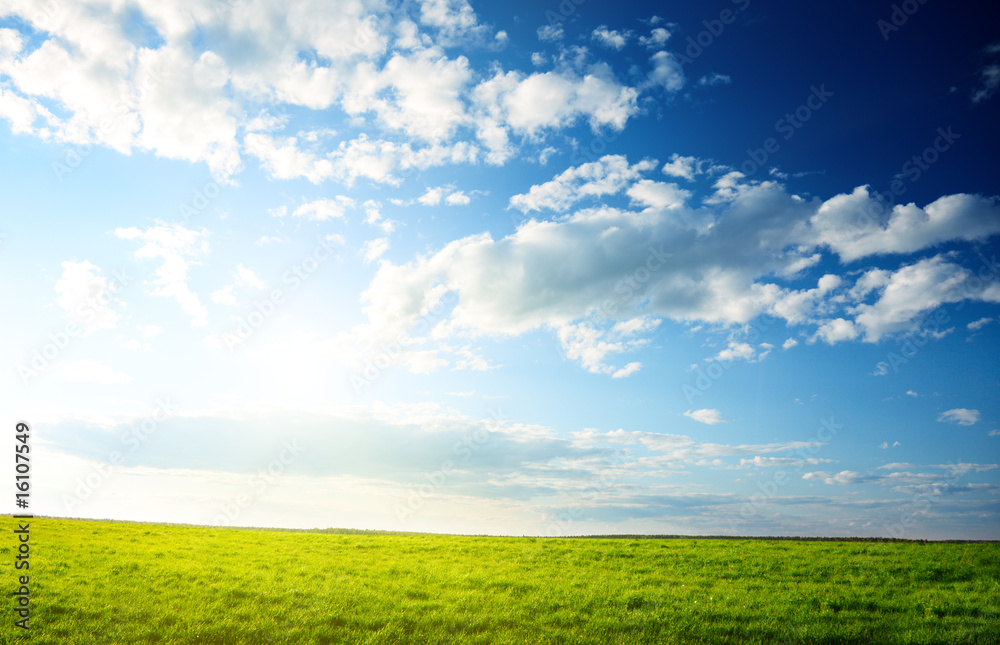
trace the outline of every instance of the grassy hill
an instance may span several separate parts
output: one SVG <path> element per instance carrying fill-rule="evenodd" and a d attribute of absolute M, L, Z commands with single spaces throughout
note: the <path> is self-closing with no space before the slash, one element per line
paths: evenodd
<path fill-rule="evenodd" d="M 315 643 L 581 643 L 877 643 L 1000 643 L 1000 544 L 683 539 L 572 539 L 478 537 L 341 531 L 305 532 L 226 529 L 35 518 L 31 522 L 31 644 Z M 23 630 L 14 627 L 17 577 L 25 572 L 14 570 L 16 520 L 4 516 L 0 553 L 0 580 L 6 599 L 0 630 L 0 643 L 30 642 Z"/>

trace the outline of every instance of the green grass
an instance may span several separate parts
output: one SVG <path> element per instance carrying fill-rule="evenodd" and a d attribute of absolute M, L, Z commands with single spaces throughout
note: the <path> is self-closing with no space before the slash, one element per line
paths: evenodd
<path fill-rule="evenodd" d="M 1000 642 L 1000 544 L 883 543 L 670 539 L 553 539 L 404 535 L 366 535 L 236 530 L 194 527 L 38 519 L 31 520 L 32 644 L 422 643 L 601 643 L 872 643 L 975 644 Z M 0 588 L 5 589 L 0 643 L 28 641 L 13 624 L 14 552 L 13 520 L 5 516 L 0 544 Z"/>

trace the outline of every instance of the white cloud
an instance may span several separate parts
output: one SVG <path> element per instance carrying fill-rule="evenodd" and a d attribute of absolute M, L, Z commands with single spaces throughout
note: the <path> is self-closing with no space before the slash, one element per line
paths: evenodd
<path fill-rule="evenodd" d="M 763 343 L 755 347 L 745 342 L 729 341 L 728 346 L 724 349 L 717 353 L 714 357 L 706 358 L 706 361 L 720 361 L 727 362 L 737 360 L 744 360 L 748 362 L 759 362 L 769 353 L 773 346 L 767 343 Z"/>
<path fill-rule="evenodd" d="M 545 25 L 538 28 L 537 33 L 538 39 L 543 42 L 555 42 L 563 39 L 564 35 L 564 31 L 561 25 Z"/>
<path fill-rule="evenodd" d="M 891 445 L 887 442 L 882 442 L 879 446 L 880 449 L 888 449 L 892 447 L 897 447 L 901 445 L 899 441 L 894 441 Z M 885 467 L 887 466 L 883 466 L 883 468 Z"/>
<path fill-rule="evenodd" d="M 673 54 L 665 51 L 659 51 L 650 58 L 653 68 L 649 74 L 645 87 L 659 86 L 669 91 L 677 91 L 682 88 L 686 80 L 680 63 Z"/>
<path fill-rule="evenodd" d="M 408 143 L 398 143 L 382 139 L 374 140 L 363 134 L 353 140 L 340 142 L 336 151 L 330 154 L 334 176 L 349 185 L 362 176 L 376 182 L 397 185 L 401 183 L 397 173 L 418 169 L 425 169 L 446 164 L 472 163 L 478 158 L 479 148 L 463 141 L 449 145 L 437 144 L 415 148 Z"/>
<path fill-rule="evenodd" d="M 991 317 L 983 317 L 972 322 L 968 323 L 967 328 L 971 330 L 976 331 L 980 329 L 995 320 Z"/>
<path fill-rule="evenodd" d="M 692 156 L 682 156 L 674 152 L 670 158 L 669 162 L 665 163 L 661 171 L 667 175 L 686 179 L 693 182 L 698 171 L 698 159 Z"/>
<path fill-rule="evenodd" d="M 823 202 L 809 221 L 813 234 L 813 243 L 827 246 L 847 262 L 875 254 L 910 253 L 950 240 L 978 241 L 1000 233 L 1000 206 L 995 200 L 976 195 L 956 194 L 941 197 L 922 208 L 912 204 L 898 204 L 893 207 L 885 224 L 881 224 L 879 215 L 884 209 L 879 201 L 871 196 L 866 186 L 860 186 L 849 194 L 840 194 Z"/>
<path fill-rule="evenodd" d="M 462 191 L 455 191 L 447 196 L 445 200 L 447 204 L 453 206 L 470 204 L 471 199 Z"/>
<path fill-rule="evenodd" d="M 365 223 L 378 228 L 386 235 L 392 234 L 396 227 L 396 222 L 390 219 L 383 217 L 381 210 L 382 204 L 374 200 L 368 200 L 364 202 L 363 207 L 365 214 Z"/>
<path fill-rule="evenodd" d="M 112 280 L 101 274 L 101 270 L 87 260 L 78 262 L 66 261 L 61 263 L 63 271 L 61 277 L 55 282 L 56 301 L 59 306 L 66 310 L 68 319 L 81 327 L 85 336 L 97 330 L 115 328 L 119 320 L 119 315 L 112 309 L 112 305 L 120 302 L 114 295 L 122 286 L 120 281 Z"/>
<path fill-rule="evenodd" d="M 1000 288 L 991 283 L 976 293 L 956 288 L 969 273 L 939 255 L 896 270 L 866 270 L 849 286 L 840 275 L 828 273 L 818 278 L 813 289 L 789 290 L 771 279 L 796 277 L 803 267 L 819 261 L 812 219 L 827 202 L 790 195 L 779 182 L 748 180 L 732 172 L 715 180 L 715 193 L 693 205 L 691 192 L 644 178 L 657 165 L 652 159 L 631 164 L 622 156 L 608 156 L 570 168 L 510 199 L 510 207 L 525 213 L 548 209 L 558 214 L 550 219 L 522 222 L 515 232 L 497 240 L 487 233 L 461 238 L 403 265 L 381 264 L 364 297 L 368 325 L 379 330 L 390 320 L 415 322 L 419 307 L 446 283 L 458 301 L 437 327 L 435 338 L 518 335 L 533 329 L 562 330 L 562 340 L 576 339 L 574 358 L 586 369 L 611 370 L 605 359 L 623 341 L 606 336 L 610 325 L 640 316 L 636 308 L 642 302 L 642 314 L 689 323 L 742 324 L 761 314 L 779 315 L 792 324 L 815 325 L 815 332 L 801 336 L 830 344 L 860 339 L 873 343 L 887 335 L 915 331 L 928 311 L 942 303 L 970 299 L 1000 301 Z M 737 337 L 723 359 L 749 355 Z M 624 195 L 642 210 L 607 205 L 607 201 Z M 751 346 L 756 360 L 773 348 L 763 345 Z M 595 312 L 604 314 L 605 324 L 584 322 Z M 745 240 L 751 237 L 759 242 L 748 250 Z"/>
<path fill-rule="evenodd" d="M 826 274 L 818 280 L 816 288 L 789 292 L 784 295 L 773 305 L 772 312 L 792 324 L 799 324 L 816 319 L 818 315 L 823 313 L 823 306 L 832 291 L 840 287 L 842 280 L 838 275 Z"/>
<path fill-rule="evenodd" d="M 141 241 L 142 245 L 134 254 L 137 259 L 162 259 L 162 264 L 156 269 L 156 277 L 147 284 L 153 285 L 150 293 L 155 296 L 174 298 L 191 320 L 191 324 L 196 327 L 207 324 L 207 310 L 188 284 L 188 273 L 191 266 L 199 263 L 198 259 L 208 253 L 207 231 L 191 229 L 181 224 L 170 224 L 158 223 L 143 230 L 133 227 L 115 229 L 114 234 L 121 239 Z"/>
<path fill-rule="evenodd" d="M 236 109 L 224 90 L 230 81 L 230 69 L 224 60 L 213 52 L 207 51 L 197 56 L 186 47 L 165 46 L 157 50 L 142 49 L 137 57 L 140 69 L 160 72 L 156 79 L 139 98 L 136 108 L 141 117 L 142 128 L 137 137 L 138 145 L 165 157 L 190 161 L 205 161 L 218 177 L 226 179 L 242 169 L 236 137 L 237 129 Z"/>
<path fill-rule="evenodd" d="M 628 30 L 621 31 L 611 30 L 605 25 L 601 25 L 592 31 L 591 39 L 608 48 L 616 50 L 620 50 L 624 47 L 631 36 L 632 32 Z"/>
<path fill-rule="evenodd" d="M 498 50 L 506 46 L 508 35 L 481 23 L 467 0 L 424 0 L 390 13 L 378 0 L 352 0 L 344 4 L 254 2 L 240 7 L 141 2 L 137 6 L 102 3 L 61 9 L 64 20 L 36 28 L 42 43 L 26 51 L 27 35 L 10 28 L 2 31 L 0 71 L 11 82 L 0 90 L 0 115 L 10 121 L 13 131 L 73 143 L 97 143 L 127 154 L 136 148 L 172 159 L 206 163 L 222 183 L 233 183 L 248 159 L 254 159 L 274 179 L 304 178 L 316 184 L 335 179 L 350 186 L 358 178 L 396 184 L 404 170 L 480 161 L 501 165 L 518 151 L 514 136 L 536 143 L 551 131 L 587 121 L 593 131 L 620 130 L 637 111 L 640 92 L 656 84 L 674 92 L 683 85 L 683 71 L 668 52 L 654 52 L 649 79 L 632 88 L 608 64 L 597 60 L 581 45 L 561 49 L 552 59 L 558 69 L 531 74 L 503 70 L 453 53 L 457 48 Z M 365 128 L 353 141 L 329 129 L 294 131 L 298 108 L 346 114 L 348 124 Z M 631 31 L 600 27 L 590 34 L 597 42 L 619 50 L 634 36 Z M 537 30 L 540 40 L 553 43 L 566 37 L 560 25 L 544 25 Z M 640 42 L 658 49 L 671 35 L 659 26 Z M 28 26 L 38 16 L 27 4 L 9 11 Z M 137 46 L 133 22 L 142 20 L 153 43 Z M 58 118 L 41 102 L 57 106 Z M 544 63 L 545 57 L 538 51 L 534 64 Z"/>
<path fill-rule="evenodd" d="M 846 340 L 852 340 L 858 337 L 859 332 L 855 324 L 851 321 L 840 318 L 836 318 L 825 323 L 818 328 L 812 340 L 819 339 L 831 345 Z"/>
<path fill-rule="evenodd" d="M 844 470 L 833 475 L 829 475 L 820 471 L 816 472 L 811 472 L 803 474 L 802 479 L 806 480 L 819 479 L 829 485 L 846 485 L 873 482 L 878 480 L 879 478 L 853 471 Z"/>
<path fill-rule="evenodd" d="M 657 27 L 652 29 L 649 36 L 640 36 L 639 41 L 642 45 L 651 49 L 657 49 L 661 47 L 667 42 L 671 35 L 667 29 L 661 27 Z"/>
<path fill-rule="evenodd" d="M 938 422 L 946 422 L 966 426 L 970 426 L 976 424 L 980 419 L 980 414 L 979 410 L 960 408 L 956 408 L 944 412 L 939 415 L 937 419 Z"/>
<path fill-rule="evenodd" d="M 681 189 L 674 183 L 669 184 L 646 179 L 642 179 L 635 183 L 626 190 L 626 194 L 632 199 L 634 203 L 639 204 L 653 211 L 674 210 L 679 213 L 683 212 L 682 208 L 691 195 L 689 191 Z"/>
<path fill-rule="evenodd" d="M 624 378 L 638 371 L 641 367 L 641 362 L 630 362 L 623 367 L 617 370 L 612 373 L 612 378 Z"/>
<path fill-rule="evenodd" d="M 893 487 L 893 491 L 909 495 L 918 496 L 932 496 L 951 495 L 960 493 L 979 492 L 990 492 L 1000 489 L 996 484 L 983 483 L 953 484 L 941 482 Z"/>
<path fill-rule="evenodd" d="M 365 264 L 370 263 L 381 257 L 389 248 L 389 239 L 384 237 L 371 240 L 365 242 L 362 251 Z"/>
<path fill-rule="evenodd" d="M 55 374 L 60 378 L 74 382 L 104 385 L 117 385 L 130 383 L 132 379 L 129 375 L 116 372 L 109 366 L 102 362 L 92 359 L 82 359 L 67 363 Z"/>
<path fill-rule="evenodd" d="M 714 73 L 701 77 L 696 84 L 702 87 L 706 87 L 730 84 L 731 82 L 731 77 L 727 75 L 717 73 Z"/>
<path fill-rule="evenodd" d="M 248 153 L 261 160 L 263 167 L 274 177 L 280 179 L 291 179 L 302 177 L 314 184 L 318 184 L 333 177 L 335 173 L 334 165 L 330 160 L 318 157 L 315 153 L 299 148 L 298 141 L 295 137 L 277 138 L 267 134 L 249 133 L 244 137 L 244 143 Z"/>
<path fill-rule="evenodd" d="M 716 409 L 700 409 L 698 410 L 689 410 L 684 413 L 684 415 L 696 421 L 710 425 L 727 422 Z"/>
<path fill-rule="evenodd" d="M 522 73 L 497 71 L 493 77 L 482 82 L 472 92 L 473 99 L 482 113 L 477 119 L 479 138 L 502 159 L 508 144 L 506 130 L 532 137 L 540 136 L 545 130 L 570 126 L 585 117 L 593 131 L 597 132 L 604 128 L 621 130 L 631 116 L 638 111 L 636 89 L 622 85 L 615 79 L 610 67 L 602 63 L 593 66 L 582 76 L 571 70 L 537 72 L 525 77 Z"/>
<path fill-rule="evenodd" d="M 337 196 L 331 199 L 329 198 L 323 198 L 302 204 L 292 212 L 292 217 L 299 217 L 311 221 L 327 221 L 333 219 L 343 218 L 346 210 L 356 207 L 354 200 L 344 196 Z"/>
<path fill-rule="evenodd" d="M 971 98 L 973 105 L 989 99 L 995 94 L 1000 84 L 1000 65 L 993 64 L 986 66 L 980 70 L 980 85 L 973 93 Z"/>
<path fill-rule="evenodd" d="M 608 364 L 604 361 L 610 354 L 623 353 L 645 345 L 648 341 L 643 338 L 635 338 L 636 335 L 650 331 L 659 321 L 653 322 L 646 319 L 638 319 L 638 324 L 615 325 L 609 332 L 582 323 L 565 325 L 557 329 L 557 336 L 568 359 L 578 361 L 587 371 L 597 374 L 610 374 L 614 378 L 623 378 L 639 370 L 642 365 L 638 362 L 631 362 L 621 369 Z"/>
<path fill-rule="evenodd" d="M 854 335 L 847 334 L 832 341 L 856 336 L 863 330 L 867 342 L 876 342 L 888 334 L 917 331 L 925 315 L 943 304 L 957 302 L 967 299 L 1000 302 L 1000 290 L 994 285 L 980 291 L 974 291 L 965 286 L 972 275 L 967 269 L 945 259 L 945 255 L 939 255 L 924 259 L 891 272 L 876 270 L 869 271 L 858 280 L 858 285 L 870 277 L 878 286 L 874 289 L 878 294 L 878 300 L 872 304 L 863 303 L 857 305 L 851 310 L 855 315 Z"/>
<path fill-rule="evenodd" d="M 782 348 L 785 350 L 791 349 L 799 344 L 798 340 L 791 338 L 787 338 L 782 345 Z"/>
<path fill-rule="evenodd" d="M 524 213 L 534 210 L 546 209 L 563 212 L 579 200 L 591 197 L 599 197 L 619 193 L 628 185 L 638 180 L 643 173 L 655 167 L 656 161 L 646 160 L 630 165 L 624 156 L 608 155 L 598 160 L 567 169 L 552 180 L 543 184 L 532 186 L 528 193 L 515 195 L 510 198 L 510 205 Z"/>
<path fill-rule="evenodd" d="M 450 30 L 463 31 L 474 28 L 477 24 L 477 19 L 473 10 L 466 0 L 421 0 L 420 7 L 420 20 L 424 24 Z"/>
<path fill-rule="evenodd" d="M 430 143 L 442 143 L 449 139 L 457 127 L 469 119 L 461 97 L 473 75 L 467 58 L 448 59 L 439 48 L 428 48 L 406 55 L 395 53 L 380 71 L 371 64 L 363 64 L 356 67 L 343 100 L 344 110 L 352 116 L 374 111 L 384 128 L 404 134 L 411 138 Z"/>
<path fill-rule="evenodd" d="M 874 376 L 883 376 L 887 374 L 890 366 L 888 362 L 881 361 L 876 364 L 874 370 L 870 374 Z"/>
<path fill-rule="evenodd" d="M 432 206 L 439 205 L 442 199 L 443 193 L 443 188 L 439 187 L 428 188 L 426 192 L 421 196 L 417 198 L 418 202 L 426 206 Z"/>
<path fill-rule="evenodd" d="M 929 467 L 947 470 L 949 475 L 953 477 L 959 476 L 963 476 L 971 472 L 985 472 L 1000 469 L 1000 465 L 996 464 L 988 464 L 968 463 L 962 462 L 960 463 L 936 464 Z"/>
<path fill-rule="evenodd" d="M 740 459 L 740 467 L 800 467 L 806 465 L 817 465 L 821 463 L 833 463 L 832 459 L 812 458 L 774 457 L 763 457 L 758 455 L 750 459 Z"/>

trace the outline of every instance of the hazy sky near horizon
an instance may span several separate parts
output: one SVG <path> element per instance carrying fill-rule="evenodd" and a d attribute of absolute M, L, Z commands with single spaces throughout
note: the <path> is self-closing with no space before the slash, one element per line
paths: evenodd
<path fill-rule="evenodd" d="M 1000 30 L 982 2 L 782 4 L 760 0 L 666 3 L 567 0 L 547 2 L 244 0 L 0 0 L 0 137 L 4 205 L 0 215 L 2 416 L 11 444 L 17 420 L 33 425 L 32 508 L 35 514 L 211 524 L 552 535 L 607 533 L 849 535 L 918 538 L 995 538 L 1000 527 L 1000 280 L 1000 181 Z"/>

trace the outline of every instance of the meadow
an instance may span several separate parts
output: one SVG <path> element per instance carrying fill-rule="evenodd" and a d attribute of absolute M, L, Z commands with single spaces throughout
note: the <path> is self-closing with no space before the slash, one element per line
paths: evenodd
<path fill-rule="evenodd" d="M 31 644 L 234 644 L 238 643 L 507 644 L 865 643 L 980 644 L 1000 642 L 1000 543 L 811 542 L 779 540 L 514 538 L 403 534 L 351 534 L 249 530 L 35 518 L 31 522 Z M 24 631 L 15 627 L 16 550 L 15 519 L 2 518 L 0 583 L 5 598 L 0 635 L 1 643 L 30 642 Z"/>

